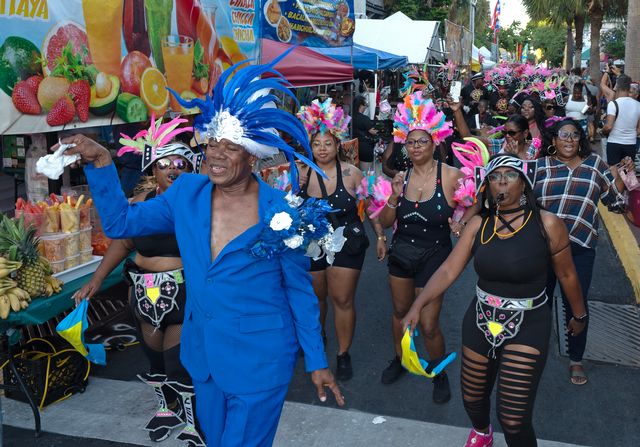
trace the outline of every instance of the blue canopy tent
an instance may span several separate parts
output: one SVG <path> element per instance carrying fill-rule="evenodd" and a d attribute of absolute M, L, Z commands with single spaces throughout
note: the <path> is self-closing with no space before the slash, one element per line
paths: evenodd
<path fill-rule="evenodd" d="M 352 64 L 354 68 L 358 69 L 375 70 L 392 69 L 404 67 L 408 65 L 408 60 L 406 56 L 400 56 L 353 43 L 353 47 L 342 47 L 310 48 L 314 51 L 342 62 Z M 353 56 L 351 52 L 353 48 Z"/>

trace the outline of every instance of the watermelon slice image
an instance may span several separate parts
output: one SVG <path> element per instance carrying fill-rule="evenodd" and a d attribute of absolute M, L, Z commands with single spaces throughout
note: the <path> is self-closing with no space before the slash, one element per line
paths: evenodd
<path fill-rule="evenodd" d="M 87 34 L 82 26 L 72 21 L 64 21 L 55 24 L 49 31 L 44 40 L 42 48 L 43 62 L 43 71 L 47 76 L 56 67 L 56 60 L 61 54 L 68 42 L 71 42 L 75 53 L 82 53 L 83 47 L 89 49 Z M 88 52 L 84 59 L 85 65 L 91 65 L 91 57 Z"/>

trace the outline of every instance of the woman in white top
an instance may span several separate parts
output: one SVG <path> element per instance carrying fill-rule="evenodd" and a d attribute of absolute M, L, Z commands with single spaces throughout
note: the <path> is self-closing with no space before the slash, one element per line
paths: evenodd
<path fill-rule="evenodd" d="M 573 87 L 572 93 L 565 107 L 566 116 L 577 121 L 587 134 L 587 116 L 590 112 L 590 108 L 586 98 L 583 95 L 583 89 L 584 85 L 580 82 L 576 82 Z"/>

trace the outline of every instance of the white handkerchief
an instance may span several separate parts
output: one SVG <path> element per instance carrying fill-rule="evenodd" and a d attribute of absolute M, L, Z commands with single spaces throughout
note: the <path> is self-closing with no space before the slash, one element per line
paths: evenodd
<path fill-rule="evenodd" d="M 56 180 L 63 174 L 65 167 L 77 161 L 81 158 L 79 154 L 69 156 L 64 154 L 64 153 L 68 148 L 75 147 L 75 144 L 60 144 L 59 149 L 55 152 L 42 157 L 36 162 L 36 172 L 42 174 L 51 179 Z"/>

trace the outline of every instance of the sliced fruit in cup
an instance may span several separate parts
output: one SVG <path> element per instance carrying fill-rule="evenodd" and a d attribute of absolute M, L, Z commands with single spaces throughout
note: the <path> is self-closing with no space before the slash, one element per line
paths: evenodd
<path fill-rule="evenodd" d="M 169 93 L 167 89 L 167 83 L 163 74 L 157 69 L 153 67 L 145 69 L 142 75 L 140 89 L 142 99 L 146 105 L 149 112 L 154 114 L 159 117 L 165 114 L 169 104 Z"/>

